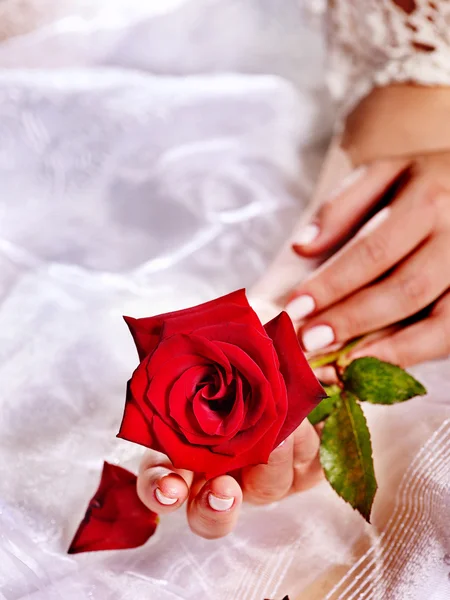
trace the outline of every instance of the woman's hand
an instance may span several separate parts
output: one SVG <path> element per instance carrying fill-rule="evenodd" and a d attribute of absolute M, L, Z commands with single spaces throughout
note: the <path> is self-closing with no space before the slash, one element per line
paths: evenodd
<path fill-rule="evenodd" d="M 215 478 L 208 481 L 189 471 L 174 469 L 166 456 L 154 451 L 147 452 L 143 458 L 137 484 L 138 495 L 147 507 L 158 514 L 166 514 L 176 511 L 187 501 L 187 517 L 191 530 L 204 538 L 211 539 L 223 537 L 232 531 L 235 527 L 243 499 L 255 504 L 265 504 L 280 500 L 290 494 L 308 489 L 320 482 L 323 476 L 318 454 L 320 441 L 317 432 L 306 419 L 296 431 L 272 453 L 268 464 L 245 468 L 236 473 Z"/>
<path fill-rule="evenodd" d="M 382 337 L 366 346 L 353 355 L 370 355 L 404 366 L 449 355 L 450 348 L 450 153 L 437 153 L 406 161 L 402 159 L 379 160 L 357 170 L 348 185 L 325 203 L 314 221 L 301 233 L 294 250 L 303 257 L 317 257 L 331 251 L 343 243 L 357 229 L 357 234 L 295 290 L 287 309 L 293 319 L 301 321 L 299 334 L 306 350 L 315 351 L 334 343 L 382 330 Z M 379 203 L 388 194 L 390 198 L 389 204 L 379 210 Z M 375 212 L 366 224 L 367 217 Z"/>

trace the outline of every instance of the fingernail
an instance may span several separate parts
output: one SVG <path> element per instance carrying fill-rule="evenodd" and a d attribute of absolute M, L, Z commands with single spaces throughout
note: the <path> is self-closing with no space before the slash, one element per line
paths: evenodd
<path fill-rule="evenodd" d="M 296 240 L 295 245 L 302 246 L 306 246 L 310 244 L 318 237 L 320 233 L 320 227 L 316 224 L 313 223 L 306 226 L 299 231 L 295 236 Z"/>
<path fill-rule="evenodd" d="M 358 237 L 363 237 L 371 233 L 375 230 L 390 216 L 391 212 L 391 207 L 387 206 L 380 211 L 362 227 L 358 233 Z"/>
<path fill-rule="evenodd" d="M 349 173 L 341 182 L 335 189 L 332 193 L 330 199 L 334 198 L 341 193 L 358 181 L 367 171 L 367 165 L 361 165 Z"/>
<path fill-rule="evenodd" d="M 348 357 L 349 360 L 354 360 L 365 357 L 370 356 L 374 356 L 373 351 L 374 353 L 373 348 L 371 351 L 370 347 L 366 347 L 365 349 L 360 349 L 350 353 Z"/>
<path fill-rule="evenodd" d="M 160 489 L 156 488 L 155 492 L 155 496 L 158 502 L 163 505 L 166 506 L 174 505 L 178 500 L 178 498 L 170 498 L 164 495 Z"/>
<path fill-rule="evenodd" d="M 300 320 L 304 318 L 310 314 L 314 311 L 316 307 L 314 299 L 309 295 L 302 295 L 290 301 L 286 307 L 286 311 L 293 320 Z"/>
<path fill-rule="evenodd" d="M 234 502 L 234 498 L 222 498 L 215 496 L 213 493 L 209 493 L 208 498 L 208 503 L 212 509 L 219 512 L 223 512 L 229 510 L 233 506 Z"/>
<path fill-rule="evenodd" d="M 335 337 L 333 329 L 327 325 L 319 325 L 305 332 L 302 337 L 303 343 L 306 350 L 311 352 L 317 350 L 321 349 L 326 347 L 335 341 Z"/>

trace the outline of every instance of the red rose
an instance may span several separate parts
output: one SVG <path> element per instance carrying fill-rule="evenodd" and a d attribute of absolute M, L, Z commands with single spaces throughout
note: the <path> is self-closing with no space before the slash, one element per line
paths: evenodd
<path fill-rule="evenodd" d="M 291 434 L 326 394 L 315 377 L 301 349 L 290 318 L 283 312 L 264 327 L 246 299 L 245 291 L 241 290 L 193 308 L 142 319 L 125 318 L 135 341 L 141 362 L 129 382 L 124 418 L 119 433 L 120 437 L 162 452 L 169 456 L 175 467 L 203 473 L 209 478 L 249 465 L 266 463 L 272 450 Z"/>
<path fill-rule="evenodd" d="M 136 485 L 137 477 L 125 469 L 105 462 L 99 487 L 89 504 L 86 514 L 75 535 L 68 552 L 72 554 L 84 552 L 133 548 L 143 545 L 155 532 L 158 521 L 157 515 L 151 511 L 142 503 L 137 494 Z"/>

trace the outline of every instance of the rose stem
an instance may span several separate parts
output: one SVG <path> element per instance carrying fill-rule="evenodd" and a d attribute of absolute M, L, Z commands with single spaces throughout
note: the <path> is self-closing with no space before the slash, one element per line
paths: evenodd
<path fill-rule="evenodd" d="M 348 353 L 358 344 L 363 340 L 365 336 L 362 336 L 351 341 L 340 349 L 331 353 L 320 355 L 316 357 L 312 358 L 308 361 L 312 369 L 316 369 L 317 368 L 335 363 L 339 366 L 343 366 L 345 362 L 345 358 Z"/>

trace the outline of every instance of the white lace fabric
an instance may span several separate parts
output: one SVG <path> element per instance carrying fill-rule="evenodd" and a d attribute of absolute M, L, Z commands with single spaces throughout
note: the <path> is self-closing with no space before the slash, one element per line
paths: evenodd
<path fill-rule="evenodd" d="M 329 0 L 327 19 L 329 54 L 328 84 L 332 95 L 339 105 L 342 116 L 348 114 L 374 87 L 403 82 L 412 82 L 422 85 L 450 85 L 450 2 L 446 0 Z M 326 10 L 325 3 L 320 3 L 320 9 Z"/>

